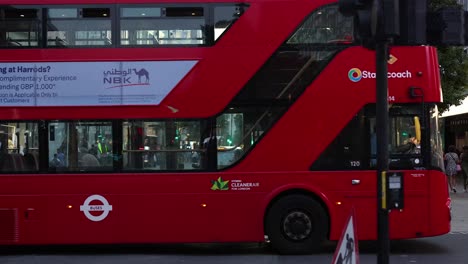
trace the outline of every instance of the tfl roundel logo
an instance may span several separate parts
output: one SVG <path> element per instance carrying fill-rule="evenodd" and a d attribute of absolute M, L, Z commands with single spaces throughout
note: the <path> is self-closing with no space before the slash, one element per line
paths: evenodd
<path fill-rule="evenodd" d="M 349 70 L 348 75 L 349 79 L 354 82 L 357 82 L 361 80 L 362 78 L 362 73 L 360 69 L 356 68 L 353 68 Z"/>
<path fill-rule="evenodd" d="M 100 195 L 91 195 L 85 200 L 83 205 L 80 206 L 80 211 L 83 211 L 85 215 L 89 220 L 97 222 L 100 221 L 104 220 L 108 215 L 111 210 L 112 212 L 112 205 L 110 205 L 106 198 Z"/>

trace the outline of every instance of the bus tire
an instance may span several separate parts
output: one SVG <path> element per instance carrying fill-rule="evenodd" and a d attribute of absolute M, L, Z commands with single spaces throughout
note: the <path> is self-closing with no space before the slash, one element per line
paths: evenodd
<path fill-rule="evenodd" d="M 316 252 L 320 250 L 322 244 L 326 238 L 328 230 L 328 218 L 326 213 L 321 204 L 311 197 L 304 195 L 297 194 L 293 195 L 289 195 L 275 202 L 268 211 L 265 220 L 265 231 L 269 239 L 274 250 L 281 254 L 308 254 Z"/>

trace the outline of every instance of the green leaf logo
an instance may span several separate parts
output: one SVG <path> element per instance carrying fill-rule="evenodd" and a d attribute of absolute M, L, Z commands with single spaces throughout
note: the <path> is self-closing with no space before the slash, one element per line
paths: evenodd
<path fill-rule="evenodd" d="M 212 185 L 211 190 L 229 190 L 229 180 L 225 181 L 220 177 L 216 180 L 213 180 L 211 181 Z"/>

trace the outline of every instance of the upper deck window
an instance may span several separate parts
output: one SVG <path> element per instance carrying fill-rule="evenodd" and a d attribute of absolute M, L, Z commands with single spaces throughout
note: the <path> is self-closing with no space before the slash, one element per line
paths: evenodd
<path fill-rule="evenodd" d="M 47 39 L 47 46 L 58 47 L 81 46 L 100 46 L 111 45 L 111 15 L 110 8 L 48 8 Z"/>
<path fill-rule="evenodd" d="M 51 48 L 60 48 L 67 47 L 78 48 L 139 47 L 144 46 L 148 47 L 213 46 L 225 33 L 244 13 L 249 6 L 243 3 L 161 4 L 157 5 L 153 4 L 130 4 L 42 5 L 32 6 L 28 5 L 0 6 L 0 48 L 23 48 L 28 47 Z"/>
<path fill-rule="evenodd" d="M 349 44 L 354 42 L 353 33 L 353 17 L 345 17 L 339 13 L 337 5 L 331 5 L 318 9 L 310 15 L 296 32 L 292 36 L 287 42 L 287 44 L 325 44 L 338 43 Z"/>
<path fill-rule="evenodd" d="M 204 9 L 201 7 L 122 7 L 120 10 L 121 19 L 120 24 L 121 29 L 120 44 L 125 46 L 130 45 L 203 45 L 207 43 L 204 29 L 206 26 L 206 21 L 204 15 Z"/>
<path fill-rule="evenodd" d="M 0 47 L 35 47 L 39 45 L 40 19 L 40 9 L 32 8 L 17 8 L 9 6 L 10 7 L 0 7 Z"/>

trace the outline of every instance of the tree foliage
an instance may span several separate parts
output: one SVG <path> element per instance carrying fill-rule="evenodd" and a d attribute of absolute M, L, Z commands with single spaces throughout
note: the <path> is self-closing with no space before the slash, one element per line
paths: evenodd
<path fill-rule="evenodd" d="M 466 96 L 468 77 L 468 56 L 461 47 L 438 47 L 438 52 L 440 68 L 442 89 L 444 102 L 439 105 L 441 112 L 445 111 L 452 105 L 460 105 L 462 101 Z"/>
<path fill-rule="evenodd" d="M 468 72 L 468 56 L 463 47 L 455 47 L 437 46 L 440 67 L 441 81 L 444 102 L 438 105 L 441 112 L 445 111 L 452 105 L 460 105 L 463 99 L 467 96 Z M 448 6 L 455 6 L 459 5 L 456 0 L 429 0 L 429 10 L 435 10 L 441 7 Z"/>

